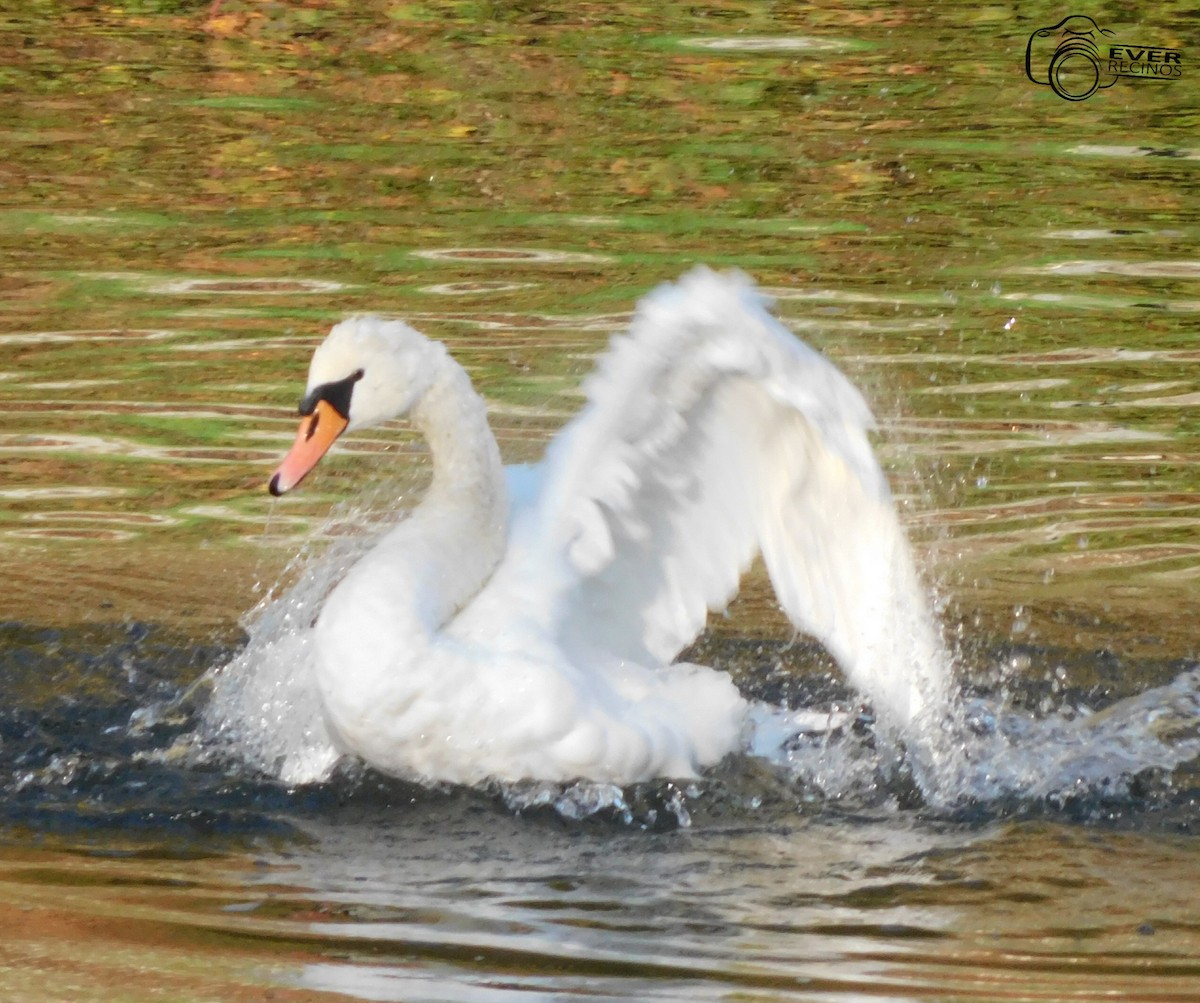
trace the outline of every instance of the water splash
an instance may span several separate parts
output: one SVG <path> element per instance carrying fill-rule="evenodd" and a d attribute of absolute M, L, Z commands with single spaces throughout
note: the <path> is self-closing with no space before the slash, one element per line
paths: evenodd
<path fill-rule="evenodd" d="M 994 700 L 963 701 L 958 724 L 963 752 L 958 773 L 942 778 L 941 801 L 951 804 L 969 801 L 991 801 L 1013 797 L 1054 802 L 1085 793 L 1126 795 L 1137 777 L 1147 770 L 1169 771 L 1200 756 L 1200 667 L 1180 673 L 1173 681 L 1117 702 L 1097 713 L 1085 707 L 1065 708 L 1039 718 Z"/>
<path fill-rule="evenodd" d="M 211 670 L 196 685 L 209 690 L 194 732 L 187 740 L 194 755 L 204 759 L 214 754 L 229 758 L 289 786 L 318 783 L 328 779 L 341 758 L 326 725 L 316 678 L 312 626 L 328 594 L 370 545 L 376 513 L 370 500 L 338 508 L 314 539 L 329 543 L 322 551 L 312 543 L 302 549 L 285 569 L 281 580 L 295 579 L 280 595 L 273 590 L 248 614 L 248 643 L 232 660 Z"/>
<path fill-rule="evenodd" d="M 956 697 L 948 714 L 939 721 L 926 721 L 914 744 L 899 752 L 881 744 L 870 714 L 831 709 L 824 717 L 812 710 L 801 716 L 761 705 L 753 751 L 782 770 L 810 795 L 824 799 L 878 802 L 882 797 L 902 805 L 916 792 L 922 804 L 941 813 L 1000 803 L 1055 808 L 1082 797 L 1128 798 L 1147 773 L 1166 774 L 1200 757 L 1200 671 L 1199 667 L 1182 673 L 1172 681 L 1094 712 L 1086 707 L 1063 707 L 1040 716 L 1021 710 L 1003 697 Z"/>
<path fill-rule="evenodd" d="M 882 728 L 848 688 L 799 708 L 783 706 L 769 688 L 751 678 L 745 688 L 755 697 L 745 751 L 720 782 L 738 803 L 755 802 L 763 768 L 772 776 L 769 796 L 807 802 L 910 806 L 952 814 L 967 807 L 1002 803 L 1052 808 L 1079 797 L 1126 798 L 1148 770 L 1163 775 L 1200 756 L 1200 668 L 1192 668 L 1169 682 L 1096 711 L 1075 704 L 1034 714 L 1019 708 L 1020 684 L 1011 682 L 1001 694 L 984 696 L 955 691 L 900 736 Z M 372 518 L 369 508 L 338 511 L 336 541 L 320 555 L 308 549 L 297 557 L 288 573 L 296 582 L 281 594 L 266 597 L 252 615 L 246 648 L 202 680 L 209 696 L 188 739 L 193 755 L 225 758 L 289 786 L 324 783 L 333 777 L 341 756 L 326 727 L 315 682 L 311 626 L 329 592 L 370 543 L 371 532 L 344 535 L 349 525 L 363 530 Z M 648 828 L 688 826 L 696 800 L 712 794 L 713 775 L 683 788 L 670 783 L 630 785 L 529 783 L 494 785 L 494 791 L 514 813 L 550 811 L 569 821 L 598 816 Z M 714 645 L 711 660 L 719 666 L 739 659 L 740 649 Z M 787 657 L 758 645 L 759 662 L 780 665 Z M 811 650 L 801 648 L 791 661 L 811 660 Z"/>

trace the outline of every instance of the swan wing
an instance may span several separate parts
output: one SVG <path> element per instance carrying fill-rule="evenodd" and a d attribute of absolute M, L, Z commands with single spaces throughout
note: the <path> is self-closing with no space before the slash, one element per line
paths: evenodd
<path fill-rule="evenodd" d="M 765 301 L 745 276 L 698 269 L 642 299 L 628 333 L 617 337 L 584 386 L 588 403 L 547 449 L 537 498 L 515 512 L 509 553 L 476 605 L 499 601 L 515 604 L 578 665 L 665 664 L 701 633 L 709 611 L 726 608 L 750 562 L 761 553 L 778 599 L 794 626 L 822 640 L 855 684 L 903 725 L 923 706 L 936 653 L 924 611 L 906 609 L 904 597 L 920 593 L 888 489 L 867 437 L 874 421 L 861 395 L 836 367 L 794 336 L 767 311 Z"/>

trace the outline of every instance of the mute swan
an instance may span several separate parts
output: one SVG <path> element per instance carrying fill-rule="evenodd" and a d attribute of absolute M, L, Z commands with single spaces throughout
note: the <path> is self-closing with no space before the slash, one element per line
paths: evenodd
<path fill-rule="evenodd" d="M 341 434 L 406 414 L 427 439 L 434 459 L 432 486 L 416 509 L 383 536 L 330 593 L 314 627 L 317 682 L 328 726 L 339 747 L 393 776 L 470 783 L 491 779 L 628 783 L 658 777 L 690 777 L 743 746 L 753 711 L 725 673 L 672 660 L 735 595 L 741 574 L 760 552 L 781 605 L 793 623 L 824 642 L 885 723 L 899 733 L 935 698 L 943 680 L 928 620 L 904 605 L 918 587 L 887 488 L 866 436 L 873 420 L 861 396 L 839 371 L 775 320 L 747 278 L 699 268 L 641 301 L 628 334 L 616 338 L 584 385 L 588 403 L 560 432 L 518 492 L 509 485 L 483 401 L 445 348 L 398 321 L 361 316 L 336 324 L 312 358 L 296 442 L 269 481 L 272 495 L 294 488 Z"/>

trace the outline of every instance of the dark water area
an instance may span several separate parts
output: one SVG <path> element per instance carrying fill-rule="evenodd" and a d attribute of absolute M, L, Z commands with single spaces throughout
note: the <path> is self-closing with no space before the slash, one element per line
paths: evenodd
<path fill-rule="evenodd" d="M 148 847 L 178 849 L 189 841 L 239 844 L 298 832 L 288 823 L 349 805 L 382 807 L 423 799 L 421 786 L 397 781 L 347 761 L 325 784 L 288 786 L 224 754 L 206 754 L 188 745 L 208 696 L 201 674 L 232 659 L 238 649 L 214 644 L 189 647 L 185 637 L 141 623 L 118 627 L 57 631 L 4 624 L 0 730 L 7 830 L 89 839 L 145 840 Z M 883 768 L 864 785 L 846 775 L 823 787 L 749 759 L 732 762 L 709 783 L 650 783 L 627 787 L 625 801 L 590 811 L 544 797 L 529 799 L 523 785 L 500 785 L 480 792 L 445 784 L 428 792 L 432 800 L 465 798 L 496 809 L 572 822 L 669 831 L 753 802 L 776 802 L 785 812 L 846 814 L 886 806 L 919 821 L 985 826 L 998 821 L 1044 819 L 1190 835 L 1200 820 L 1194 770 L 1167 771 L 1150 764 L 1120 792 L 1080 786 L 1044 798 L 986 800 L 967 791 L 950 806 L 927 804 L 904 772 Z M 747 642 L 710 637 L 688 654 L 729 668 L 748 697 L 783 706 L 857 708 L 858 718 L 848 729 L 870 750 L 871 715 L 816 643 Z M 1077 707 L 1100 713 L 1129 697 L 1116 682 L 1085 687 L 1029 684 L 1008 689 L 1002 703 L 1013 712 L 1069 717 Z M 1171 682 L 1194 664 L 1175 662 L 1106 666 L 1112 679 Z M 997 688 L 978 681 L 964 689 L 964 700 L 1001 702 Z M 1026 649 L 1021 655 L 1048 664 L 1070 653 Z M 994 663 L 1011 660 L 1014 650 L 1007 643 L 992 650 Z M 771 808 L 755 803 L 748 815 L 774 817 Z M 736 792 L 742 779 L 756 788 L 754 793 Z M 569 790 L 569 785 L 546 785 L 546 790 Z"/>
<path fill-rule="evenodd" d="M 1114 39 L 1181 51 L 1180 79 L 1121 79 L 1082 101 L 1066 101 L 1025 75 L 1030 34 L 1076 11 L 1058 6 L 810 4 L 257 3 L 26 4 L 0 10 L 0 561 L 0 998 L 22 1000 L 1052 1000 L 1191 1001 L 1200 996 L 1200 748 L 1196 617 L 1200 516 L 1197 363 L 1200 93 L 1191 81 L 1195 12 L 1181 2 L 1087 11 Z M 842 723 L 763 756 L 735 756 L 700 778 L 633 785 L 416 786 L 343 762 L 317 783 L 286 781 L 263 735 L 212 733 L 213 670 L 251 650 L 276 599 L 319 578 L 324 553 L 367 540 L 415 498 L 429 472 L 424 446 L 398 425 L 347 442 L 303 492 L 272 502 L 262 484 L 291 439 L 308 356 L 330 324 L 354 312 L 397 314 L 448 345 L 483 393 L 506 461 L 529 461 L 579 405 L 578 383 L 642 294 L 699 262 L 746 270 L 775 298 L 778 316 L 860 385 L 881 424 L 876 442 L 955 663 L 962 762 L 930 788 L 913 753 L 880 742 L 872 714 L 814 645 L 794 640 L 760 579 L 693 650 L 763 702 L 827 712 Z"/>
<path fill-rule="evenodd" d="M 191 737 L 203 698 L 182 683 L 235 653 L 215 645 L 192 645 L 167 629 L 131 624 L 71 631 L 4 626 L 0 769 L 5 809 L 0 834 L 0 910 L 6 914 L 5 987 L 16 998 L 153 998 L 170 986 L 183 997 L 318 999 L 332 993 L 360 999 L 623 998 L 1026 998 L 1032 991 L 1053 998 L 1187 999 L 1197 981 L 1194 830 L 1200 822 L 1200 780 L 1194 761 L 1173 771 L 1149 767 L 1133 778 L 1044 796 L 965 800 L 948 808 L 927 804 L 909 777 L 874 758 L 869 714 L 828 747 L 823 774 L 802 776 L 782 763 L 739 757 L 698 780 L 641 784 L 617 792 L 602 786 L 515 785 L 478 789 L 403 783 L 347 763 L 322 784 L 287 787 L 225 755 L 198 756 Z M 704 657 L 734 667 L 746 693 L 798 706 L 855 705 L 817 647 L 710 640 Z M 1011 707 L 1053 705 L 1047 717 L 1114 702 L 1119 690 L 1027 687 L 1009 693 Z M 1108 665 L 1114 679 L 1175 679 L 1179 665 Z M 1021 653 L 1042 665 L 1062 653 L 1026 649 Z M 1012 646 L 1001 642 L 991 652 L 996 663 L 1013 658 Z M 979 684 L 971 698 L 995 697 Z"/>

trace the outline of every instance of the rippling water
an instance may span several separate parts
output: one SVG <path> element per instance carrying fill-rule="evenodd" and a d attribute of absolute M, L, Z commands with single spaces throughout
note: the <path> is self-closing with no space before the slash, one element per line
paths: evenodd
<path fill-rule="evenodd" d="M 1024 78 L 1025 42 L 1067 10 L 783 5 L 259 4 L 164 2 L 0 12 L 0 86 L 6 90 L 0 166 L 0 621 L 0 995 L 12 1000 L 275 999 L 1059 999 L 1192 1000 L 1200 992 L 1193 594 L 1200 567 L 1195 317 L 1200 309 L 1195 88 L 1188 82 L 1125 80 L 1083 102 L 1066 102 Z M 450 344 L 485 393 L 506 459 L 527 460 L 578 405 L 577 382 L 643 291 L 699 260 L 745 268 L 776 296 L 781 317 L 861 384 L 883 424 L 879 444 L 957 659 L 967 763 L 946 797 L 932 797 L 906 762 L 876 748 L 871 721 L 819 651 L 791 639 L 759 582 L 701 641 L 698 657 L 728 667 L 753 696 L 844 713 L 844 724 L 762 758 L 742 757 L 697 782 L 625 789 L 419 789 L 343 765 L 325 783 L 293 787 L 195 740 L 207 688 L 190 686 L 264 627 L 246 612 L 353 549 L 424 481 L 424 447 L 398 426 L 350 442 L 304 493 L 271 503 L 261 482 L 288 441 L 307 355 L 334 319 L 362 310 L 401 315 Z M 1167 2 L 1136 25 L 1091 12 L 1121 37 L 1187 50 L 1192 12 Z"/>
<path fill-rule="evenodd" d="M 61 632 L 12 627 L 5 629 L 3 742 L 6 814 L 0 905 L 10 916 L 5 951 L 14 998 L 67 998 L 84 975 L 104 999 L 119 985 L 236 999 L 266 985 L 331 990 L 366 999 L 446 999 L 577 995 L 626 998 L 908 998 L 942 992 L 969 999 L 1116 993 L 1123 999 L 1187 999 L 1198 977 L 1194 899 L 1197 859 L 1188 834 L 1198 823 L 1194 769 L 1143 771 L 1121 782 L 1072 785 L 1063 773 L 1056 788 L 934 809 L 906 779 L 882 769 L 869 740 L 869 723 L 784 760 L 740 759 L 692 783 L 589 788 L 423 789 L 348 767 L 320 786 L 286 789 L 222 756 L 198 763 L 188 739 L 196 703 L 180 702 L 178 681 L 227 656 L 136 625 L 120 630 Z M 854 699 L 814 665 L 815 651 L 714 641 L 704 655 L 734 666 L 748 691 L 809 706 Z M 1013 756 L 1043 752 L 1042 772 L 1091 694 L 1068 689 L 1054 696 L 1041 732 L 1015 736 Z M 1164 675 L 1176 666 L 1133 666 L 1125 671 Z M 1018 688 L 1015 703 L 1037 700 L 1036 691 Z M 1010 706 L 1008 721 L 1034 720 Z"/>

